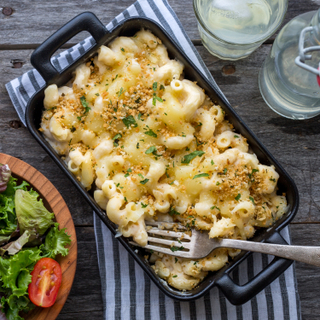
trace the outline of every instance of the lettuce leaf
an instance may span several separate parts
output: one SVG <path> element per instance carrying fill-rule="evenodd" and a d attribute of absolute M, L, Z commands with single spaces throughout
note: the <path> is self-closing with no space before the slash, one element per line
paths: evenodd
<path fill-rule="evenodd" d="M 7 320 L 24 320 L 19 314 L 20 311 L 27 312 L 35 307 L 28 298 L 28 287 L 31 282 L 31 273 L 37 261 L 44 257 L 49 257 L 54 258 L 59 254 L 66 256 L 69 250 L 64 247 L 71 243 L 70 237 L 64 230 L 59 230 L 58 223 L 53 222 L 54 214 L 49 212 L 44 206 L 42 200 L 38 200 L 39 194 L 33 190 L 29 190 L 29 184 L 25 181 L 17 186 L 17 179 L 10 177 L 6 186 L 6 190 L 0 193 L 0 252 L 4 256 L 0 257 L 0 320 L 4 313 Z M 26 243 L 34 247 L 22 248 Z M 14 241 L 9 241 L 14 237 Z"/>
<path fill-rule="evenodd" d="M 11 295 L 8 299 L 2 298 L 1 301 L 2 306 L 3 304 L 3 309 L 5 314 L 6 320 L 24 320 L 23 318 L 19 316 L 19 311 L 23 311 L 26 313 L 33 309 L 35 307 L 32 303 L 27 296 L 21 296 L 19 297 L 15 295 Z"/>
<path fill-rule="evenodd" d="M 11 176 L 11 171 L 8 165 L 6 164 L 4 164 L 4 165 L 0 163 L 0 193 L 4 192 L 7 188 L 7 185 Z"/>
<path fill-rule="evenodd" d="M 0 235 L 0 246 L 6 243 L 10 240 L 11 236 L 12 235 L 6 236 Z M 1 320 L 1 317 L 0 319 Z"/>
<path fill-rule="evenodd" d="M 51 225 L 52 227 L 53 223 L 54 213 L 51 213 L 44 207 L 42 199 L 38 200 L 39 194 L 33 190 L 29 191 L 25 191 L 22 189 L 18 189 L 15 193 L 15 205 L 16 213 L 19 224 L 21 236 L 27 229 L 32 233 L 36 233 L 40 235 L 40 236 L 44 234 Z"/>
<path fill-rule="evenodd" d="M 64 247 L 68 245 L 72 242 L 71 241 L 70 236 L 66 233 L 65 228 L 61 230 L 58 229 L 59 225 L 60 224 L 56 223 L 54 225 L 48 233 L 45 239 L 45 243 L 44 244 L 41 248 L 45 256 L 48 257 L 55 259 L 55 257 L 59 254 L 63 255 L 61 256 L 66 256 L 69 251 L 69 249 Z"/>
<path fill-rule="evenodd" d="M 4 252 L 8 252 L 9 255 L 13 255 L 20 251 L 25 244 L 28 243 L 32 235 L 31 234 L 27 229 L 17 240 L 10 242 L 6 245 L 0 248 L 0 255 L 2 256 L 6 253 Z"/>
<path fill-rule="evenodd" d="M 14 187 L 16 184 L 15 180 L 11 177 L 7 188 L 5 192 L 1 193 L 0 194 L 0 236 L 8 236 L 12 234 L 17 228 L 17 221 L 15 212 L 14 195 L 15 192 Z"/>
<path fill-rule="evenodd" d="M 27 270 L 31 272 L 36 262 L 42 257 L 40 248 L 34 247 L 32 248 L 24 249 L 9 258 L 6 257 L 0 258 L 0 275 L 2 283 L 2 287 L 6 288 L 11 290 L 13 294 L 22 295 L 25 293 L 25 286 L 19 287 L 22 282 L 18 282 L 18 278 L 20 274 L 23 270 Z M 30 281 L 31 283 L 31 276 Z"/>
<path fill-rule="evenodd" d="M 40 248 L 35 247 L 22 250 L 16 254 L 10 257 L 0 257 L 0 265 L 1 291 L 5 292 L 5 296 L 1 299 L 2 310 L 5 313 L 8 320 L 16 320 L 23 319 L 18 316 L 19 311 L 29 311 L 33 305 L 29 300 L 27 291 L 29 283 L 31 283 L 31 276 L 30 274 L 36 262 L 42 257 Z"/>
<path fill-rule="evenodd" d="M 17 186 L 17 179 L 11 176 L 7 185 L 7 187 L 5 191 L 1 193 L 0 192 L 0 196 L 9 197 L 13 198 L 15 193 L 15 189 Z"/>

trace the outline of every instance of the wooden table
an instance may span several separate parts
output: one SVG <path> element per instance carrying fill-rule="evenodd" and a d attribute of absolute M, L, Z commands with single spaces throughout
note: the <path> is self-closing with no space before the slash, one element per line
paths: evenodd
<path fill-rule="evenodd" d="M 32 67 L 29 60 L 33 50 L 57 29 L 76 15 L 84 11 L 93 11 L 105 25 L 115 16 L 131 4 L 134 0 L 110 0 L 106 1 L 96 0 L 54 0 L 33 1 L 29 0 L 3 0 L 0 4 L 0 55 L 1 78 L 0 83 L 0 152 L 9 154 L 25 161 L 39 170 L 55 185 L 65 199 L 73 216 L 78 238 L 78 266 L 72 291 L 58 319 L 62 320 L 73 319 L 102 319 L 103 310 L 93 226 L 92 211 L 71 183 L 32 137 L 19 120 L 5 89 L 5 83 L 21 75 Z M 290 174 L 297 184 L 301 199 L 300 209 L 291 227 L 293 243 L 304 245 L 320 245 L 320 161 L 319 157 L 320 141 L 320 117 L 300 122 L 288 120 L 279 116 L 269 109 L 261 97 L 258 86 L 258 72 L 271 47 L 274 38 L 270 39 L 248 58 L 237 62 L 223 61 L 211 56 L 201 44 L 192 7 L 192 0 L 168 0 L 172 6 L 218 84 L 236 110 L 253 131 Z M 320 274 L 319 269 L 302 263 L 296 263 L 296 271 L 302 307 L 302 318 L 312 320 L 320 318 L 320 300 L 319 296 Z M 290 0 L 285 22 L 302 13 L 318 9 L 319 0 Z M 69 47 L 88 35 L 84 34 L 72 40 L 64 47 Z"/>

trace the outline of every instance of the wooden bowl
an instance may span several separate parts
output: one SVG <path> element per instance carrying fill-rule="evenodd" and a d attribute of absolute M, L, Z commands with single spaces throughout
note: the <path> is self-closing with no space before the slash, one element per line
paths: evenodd
<path fill-rule="evenodd" d="M 60 263 L 62 271 L 62 281 L 55 304 L 49 308 L 43 308 L 37 307 L 27 314 L 23 315 L 24 319 L 29 320 L 54 320 L 60 312 L 66 300 L 71 289 L 76 269 L 77 253 L 77 245 L 75 227 L 69 210 L 65 202 L 57 190 L 49 180 L 42 174 L 34 168 L 26 163 L 18 159 L 8 155 L 0 153 L 0 163 L 4 164 L 8 164 L 14 177 L 21 181 L 24 180 L 28 182 L 32 188 L 38 192 L 43 200 L 45 206 L 50 212 L 54 212 L 56 220 L 59 224 L 59 229 L 66 228 L 67 233 L 71 236 L 71 243 L 69 247 L 69 254 L 65 257 L 58 256 L 56 260 Z"/>

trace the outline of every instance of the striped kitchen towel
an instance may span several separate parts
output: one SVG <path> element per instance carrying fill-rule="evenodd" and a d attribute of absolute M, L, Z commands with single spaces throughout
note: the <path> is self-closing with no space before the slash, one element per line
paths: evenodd
<path fill-rule="evenodd" d="M 214 288 L 202 298 L 191 302 L 178 302 L 167 297 L 153 284 L 140 267 L 112 235 L 95 213 L 94 222 L 98 257 L 102 288 L 102 293 L 105 319 L 140 320 L 174 319 L 191 320 L 213 319 L 218 320 L 300 320 L 300 305 L 293 266 L 250 301 L 240 306 L 232 306 L 218 289 Z M 189 57 L 212 83 L 219 90 L 215 82 L 183 28 L 174 12 L 166 0 L 138 0 L 108 24 L 107 28 L 111 30 L 123 19 L 134 16 L 141 16 L 150 18 L 161 24 L 180 46 Z M 31 70 L 6 85 L 8 92 L 21 121 L 25 124 L 24 114 L 26 105 L 31 96 L 46 83 L 36 70 Z M 266 267 L 273 258 L 260 254 L 253 254 L 233 272 L 233 279 L 243 284 Z M 93 45 L 95 41 L 90 37 L 71 48 L 52 58 L 52 63 L 58 70 L 62 70 Z M 281 232 L 285 239 L 289 241 L 289 231 L 287 227 Z"/>

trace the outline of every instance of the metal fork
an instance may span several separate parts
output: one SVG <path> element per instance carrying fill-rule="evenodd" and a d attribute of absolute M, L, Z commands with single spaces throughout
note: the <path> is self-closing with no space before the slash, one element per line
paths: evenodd
<path fill-rule="evenodd" d="M 320 247 L 314 246 L 305 246 L 285 245 L 256 242 L 232 239 L 209 238 L 208 233 L 204 231 L 199 231 L 193 228 L 189 230 L 182 225 L 177 223 L 155 222 L 150 222 L 146 221 L 149 244 L 143 247 L 143 248 L 170 255 L 190 259 L 199 259 L 205 257 L 217 248 L 231 248 L 268 254 L 302 262 L 320 267 Z M 131 240 L 130 244 L 141 247 Z M 180 231 L 173 231 L 175 230 L 182 230 Z"/>

